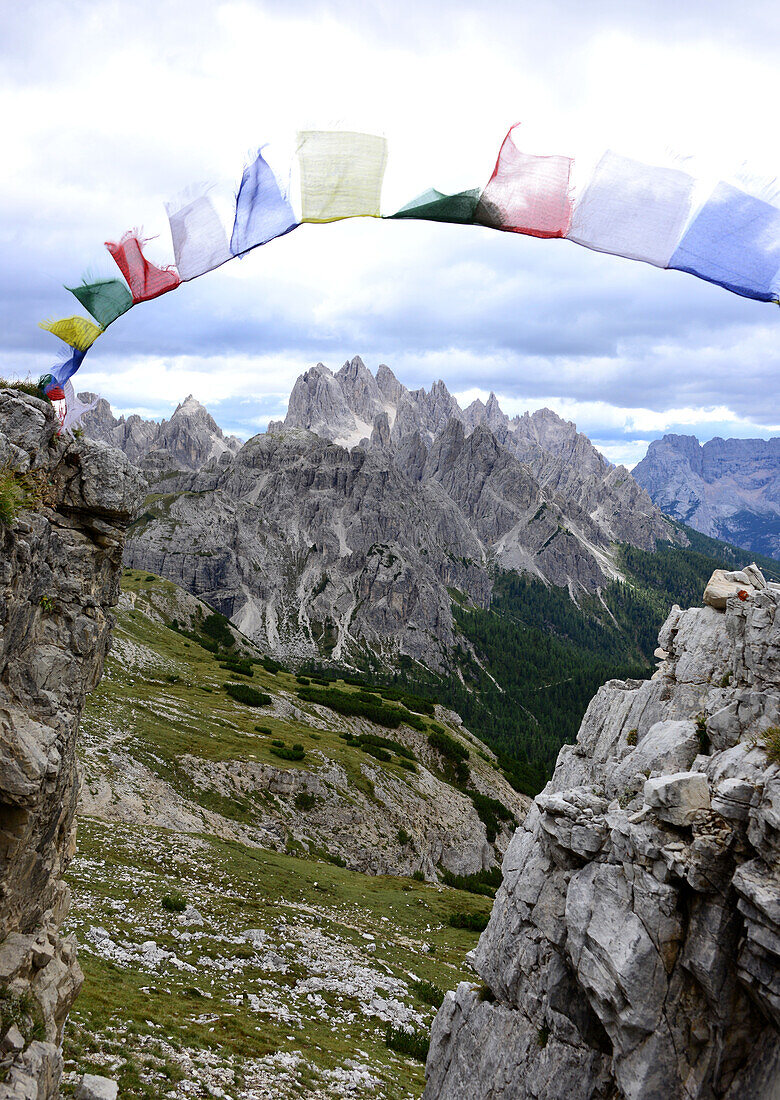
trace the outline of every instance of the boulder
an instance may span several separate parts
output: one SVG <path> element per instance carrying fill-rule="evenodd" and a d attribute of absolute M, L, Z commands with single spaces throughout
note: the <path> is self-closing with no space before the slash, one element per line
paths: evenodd
<path fill-rule="evenodd" d="M 118 1094 L 118 1087 L 117 1083 L 103 1076 L 88 1074 L 84 1074 L 75 1092 L 76 1100 L 117 1100 Z"/>
<path fill-rule="evenodd" d="M 703 602 L 717 610 L 724 611 L 729 597 L 738 595 L 742 592 L 749 597 L 755 594 L 759 589 L 752 583 L 752 576 L 744 571 L 737 571 L 715 570 L 706 586 L 703 598 Z"/>
<path fill-rule="evenodd" d="M 707 777 L 700 772 L 681 772 L 647 780 L 644 786 L 643 799 L 644 805 L 652 810 L 659 819 L 673 825 L 683 827 L 691 825 L 697 812 L 710 808 L 710 795 Z"/>

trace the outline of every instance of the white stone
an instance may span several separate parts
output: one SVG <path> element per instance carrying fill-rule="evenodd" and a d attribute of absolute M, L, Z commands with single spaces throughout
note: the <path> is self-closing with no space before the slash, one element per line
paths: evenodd
<path fill-rule="evenodd" d="M 117 1083 L 105 1077 L 91 1074 L 85 1074 L 76 1090 L 76 1100 L 117 1100 L 118 1092 L 118 1087 Z"/>
<path fill-rule="evenodd" d="M 728 597 L 737 595 L 741 591 L 746 592 L 748 596 L 754 595 L 758 589 L 754 587 L 748 575 L 742 571 L 735 571 L 715 570 L 706 586 L 703 598 L 704 603 L 718 610 L 725 611 Z"/>
<path fill-rule="evenodd" d="M 644 805 L 652 809 L 656 816 L 662 820 L 677 826 L 689 826 L 698 810 L 710 808 L 710 799 L 709 784 L 705 775 L 695 772 L 680 772 L 647 780 L 644 786 L 643 799 Z"/>

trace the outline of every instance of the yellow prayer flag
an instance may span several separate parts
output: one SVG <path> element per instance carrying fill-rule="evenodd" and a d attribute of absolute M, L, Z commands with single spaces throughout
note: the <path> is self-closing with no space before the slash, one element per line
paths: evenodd
<path fill-rule="evenodd" d="M 87 351 L 104 329 L 85 318 L 78 316 L 54 321 L 43 321 L 39 323 L 39 327 L 54 334 L 69 345 L 80 351 Z"/>
<path fill-rule="evenodd" d="M 300 167 L 303 222 L 328 222 L 350 217 L 363 216 L 380 217 L 380 197 L 387 156 L 387 143 L 384 137 L 345 131 L 306 131 L 298 133 L 298 155 Z"/>

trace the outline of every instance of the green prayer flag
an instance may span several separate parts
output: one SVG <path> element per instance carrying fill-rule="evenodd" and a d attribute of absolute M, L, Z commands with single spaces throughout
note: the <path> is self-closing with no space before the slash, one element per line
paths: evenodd
<path fill-rule="evenodd" d="M 125 283 L 118 279 L 103 279 L 90 283 L 85 283 L 75 288 L 67 288 L 104 329 L 125 312 L 130 309 L 133 303 L 131 294 Z"/>
<path fill-rule="evenodd" d="M 480 195 L 480 189 L 469 190 L 451 195 L 446 195 L 434 189 L 430 189 L 407 204 L 390 217 L 398 219 L 407 218 L 464 224 L 473 224 L 476 209 Z"/>

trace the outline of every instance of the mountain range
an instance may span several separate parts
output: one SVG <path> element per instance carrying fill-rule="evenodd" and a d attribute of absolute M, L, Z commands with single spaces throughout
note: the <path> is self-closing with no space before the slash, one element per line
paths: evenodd
<path fill-rule="evenodd" d="M 87 432 L 120 447 L 147 475 L 150 490 L 141 513 L 128 530 L 124 565 L 171 580 L 224 615 L 266 653 L 304 673 L 347 669 L 430 694 L 459 712 L 470 729 L 493 746 L 523 793 L 538 791 L 562 743 L 574 736 L 588 700 L 604 679 L 650 674 L 657 632 L 671 605 L 697 600 L 713 568 L 747 565 L 746 555 L 684 527 L 663 514 L 625 468 L 612 466 L 576 427 L 547 409 L 509 419 L 494 396 L 462 409 L 441 380 L 428 389 L 408 390 L 385 365 L 372 374 L 357 356 L 335 373 L 319 363 L 296 380 L 285 419 L 244 443 L 224 435 L 206 409 L 189 396 L 163 424 L 114 417 L 104 401 L 84 420 Z"/>
<path fill-rule="evenodd" d="M 634 478 L 648 493 L 665 514 L 705 534 L 780 559 L 780 437 L 769 439 L 724 439 L 716 437 L 701 445 L 695 436 L 669 434 L 651 443 L 645 457 L 633 470 Z"/>
<path fill-rule="evenodd" d="M 624 542 L 651 552 L 660 541 L 686 542 L 624 468 L 611 466 L 583 434 L 548 410 L 509 419 L 493 396 L 462 411 L 442 381 L 425 390 L 408 391 L 385 365 L 372 374 L 357 356 L 334 374 L 320 363 L 300 376 L 293 389 L 286 418 L 243 445 L 224 436 L 210 416 L 191 396 L 160 426 L 133 417 L 116 420 L 104 402 L 85 420 L 87 432 L 120 447 L 145 470 L 154 490 L 127 540 L 126 565 L 151 570 L 205 599 L 259 644 L 283 659 L 329 658 L 352 664 L 374 659 L 393 663 L 403 656 L 439 672 L 450 666 L 457 638 L 451 608 L 453 591 L 468 605 L 489 607 L 494 569 L 517 570 L 576 595 L 596 592 L 621 574 L 614 545 Z"/>

